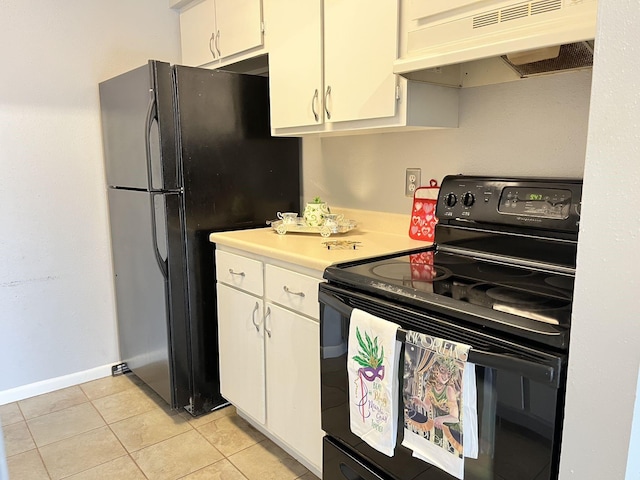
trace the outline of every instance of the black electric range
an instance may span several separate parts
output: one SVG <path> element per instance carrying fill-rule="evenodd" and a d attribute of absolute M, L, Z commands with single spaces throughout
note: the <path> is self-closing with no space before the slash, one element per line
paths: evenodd
<path fill-rule="evenodd" d="M 559 179 L 448 176 L 443 180 L 437 202 L 435 244 L 420 249 L 329 266 L 323 275 L 327 282 L 320 285 L 322 427 L 325 431 L 323 471 L 324 479 L 449 479 L 454 478 L 428 463 L 414 458 L 402 444 L 401 428 L 392 458 L 378 452 L 349 431 L 349 386 L 346 375 L 348 334 L 351 310 L 360 309 L 400 325 L 399 340 L 406 329 L 471 345 L 468 361 L 475 365 L 478 403 L 480 454 L 477 459 L 465 459 L 465 479 L 538 480 L 557 479 L 564 411 L 567 360 L 570 332 L 582 185 L 581 180 Z"/>

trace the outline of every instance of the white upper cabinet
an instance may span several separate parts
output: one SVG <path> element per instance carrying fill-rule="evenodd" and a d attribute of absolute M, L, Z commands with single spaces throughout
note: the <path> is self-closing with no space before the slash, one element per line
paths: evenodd
<path fill-rule="evenodd" d="M 180 19 L 182 54 L 182 63 L 186 65 L 195 66 L 220 63 L 226 63 L 246 58 L 242 54 L 256 55 L 261 54 L 264 44 L 263 35 L 262 0 L 204 0 L 190 3 L 181 10 Z"/>
<path fill-rule="evenodd" d="M 318 125 L 324 122 L 323 105 L 322 33 L 322 0 L 272 0 L 272 14 L 269 19 L 269 72 L 271 107 L 271 124 L 272 128 Z"/>
<path fill-rule="evenodd" d="M 393 73 L 393 63 L 397 57 L 398 21 L 398 6 L 395 0 L 380 0 L 373 2 L 369 0 L 324 0 L 324 25 L 325 107 L 326 120 L 336 122 L 395 116 L 397 106 L 396 91 L 396 77 Z"/>
<path fill-rule="evenodd" d="M 279 135 L 327 134 L 360 130 L 406 127 L 457 127 L 458 91 L 430 85 L 417 85 L 393 74 L 393 65 L 398 53 L 398 0 L 304 0 L 271 0 L 269 20 L 269 67 L 272 134 Z M 427 100 L 437 98 L 436 104 L 424 103 L 426 93 Z"/>
<path fill-rule="evenodd" d="M 225 58 L 263 45 L 262 12 L 261 0 L 215 0 L 217 32 L 216 47 L 217 54 L 224 59 Z"/>
<path fill-rule="evenodd" d="M 282 128 L 315 125 L 321 125 L 326 122 L 336 122 L 393 116 L 396 109 L 396 78 L 392 71 L 393 63 L 397 56 L 397 35 L 398 13 L 397 1 L 341 0 L 274 0 L 272 17 L 270 21 L 270 49 L 269 64 L 272 128 Z"/>
<path fill-rule="evenodd" d="M 188 5 L 180 15 L 181 44 L 182 54 L 182 58 L 181 63 L 189 66 L 197 66 L 206 64 L 214 61 L 218 58 L 215 53 L 216 18 L 215 13 L 215 0 L 205 0 L 199 3 Z"/>

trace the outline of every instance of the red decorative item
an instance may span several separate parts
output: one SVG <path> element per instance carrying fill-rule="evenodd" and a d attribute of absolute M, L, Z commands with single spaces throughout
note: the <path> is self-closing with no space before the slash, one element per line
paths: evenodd
<path fill-rule="evenodd" d="M 429 187 L 420 187 L 415 190 L 409 231 L 409 235 L 411 239 L 433 242 L 435 238 L 435 227 L 437 220 L 435 213 L 436 206 L 439 189 L 438 183 L 435 179 L 431 179 Z"/>
<path fill-rule="evenodd" d="M 433 264 L 433 251 L 429 251 L 427 252 L 421 252 L 417 254 L 411 254 L 410 257 L 411 278 L 413 281 L 432 282 L 436 276 L 437 273 Z"/>

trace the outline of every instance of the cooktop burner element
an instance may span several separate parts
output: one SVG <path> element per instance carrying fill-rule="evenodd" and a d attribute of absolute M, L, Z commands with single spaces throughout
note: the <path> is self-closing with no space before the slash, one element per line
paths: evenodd
<path fill-rule="evenodd" d="M 405 282 L 406 281 L 413 281 L 432 282 L 436 280 L 442 280 L 447 277 L 451 276 L 451 272 L 447 269 L 430 264 L 422 263 L 413 263 L 393 262 L 391 263 L 378 265 L 372 268 L 372 272 L 376 277 Z"/>
<path fill-rule="evenodd" d="M 571 298 L 557 298 L 553 296 L 544 296 L 538 292 L 526 291 L 515 288 L 480 284 L 469 288 L 469 301 L 474 304 L 480 305 L 500 311 L 547 323 L 558 325 L 559 321 L 558 314 L 570 308 Z"/>

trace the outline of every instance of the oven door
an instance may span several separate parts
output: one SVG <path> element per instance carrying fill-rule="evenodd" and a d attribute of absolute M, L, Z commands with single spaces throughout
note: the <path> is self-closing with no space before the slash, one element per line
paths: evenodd
<path fill-rule="evenodd" d="M 321 393 L 322 427 L 329 437 L 324 447 L 323 471 L 325 479 L 364 480 L 382 478 L 402 480 L 453 479 L 450 475 L 427 463 L 412 457 L 412 452 L 401 445 L 403 434 L 403 407 L 400 388 L 399 399 L 398 438 L 393 457 L 388 457 L 369 446 L 350 431 L 347 362 L 347 351 L 350 314 L 354 307 L 398 324 L 403 328 L 471 345 L 468 362 L 475 364 L 477 394 L 478 438 L 479 451 L 477 459 L 465 458 L 465 480 L 485 479 L 514 480 L 545 480 L 557 478 L 564 395 L 566 356 L 520 344 L 512 339 L 500 338 L 465 325 L 452 318 L 445 318 L 417 308 L 398 305 L 385 300 L 325 283 L 320 285 L 321 339 Z M 403 366 L 401 361 L 398 378 L 401 383 Z"/>

